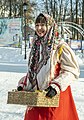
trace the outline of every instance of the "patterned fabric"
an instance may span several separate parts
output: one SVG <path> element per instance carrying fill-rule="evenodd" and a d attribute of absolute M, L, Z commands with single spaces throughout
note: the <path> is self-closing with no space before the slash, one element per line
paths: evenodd
<path fill-rule="evenodd" d="M 30 83 L 32 84 L 32 88 L 36 85 L 37 85 L 37 89 L 39 89 L 37 81 L 37 75 L 43 66 L 44 65 L 46 65 L 49 58 L 50 58 L 50 54 L 53 40 L 54 36 L 53 33 L 54 35 L 54 29 L 55 27 L 53 26 L 54 24 L 52 26 L 47 29 L 49 29 L 46 35 L 45 36 L 40 38 L 39 36 L 35 35 L 33 42 L 33 44 L 30 55 L 29 60 L 28 67 L 29 65 L 29 69 L 28 73 L 29 71 L 29 77 L 28 75 Z M 47 21 L 49 25 L 52 23 L 50 18 L 48 22 L 48 19 Z"/>

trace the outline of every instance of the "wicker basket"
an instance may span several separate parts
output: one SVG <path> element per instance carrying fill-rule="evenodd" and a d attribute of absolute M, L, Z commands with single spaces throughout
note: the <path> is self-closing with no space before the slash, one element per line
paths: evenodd
<path fill-rule="evenodd" d="M 33 92 L 19 91 L 11 91 L 13 92 L 8 92 L 8 98 L 7 103 L 9 104 L 13 104 L 26 105 L 36 107 L 58 107 L 59 105 L 59 94 L 58 94 L 51 99 L 52 98 L 45 97 L 45 93 L 46 94 L 43 90 L 42 92 L 38 91 Z"/>

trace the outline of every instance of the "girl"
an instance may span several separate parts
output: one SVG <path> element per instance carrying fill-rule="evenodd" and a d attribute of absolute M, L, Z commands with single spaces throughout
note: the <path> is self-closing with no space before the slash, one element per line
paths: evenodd
<path fill-rule="evenodd" d="M 72 95 L 71 90 L 70 84 L 79 77 L 79 67 L 74 53 L 67 43 L 64 42 L 60 40 L 58 40 L 58 35 L 59 37 L 57 30 L 58 30 L 57 26 L 54 21 L 50 16 L 45 15 L 41 13 L 41 14 L 38 15 L 35 22 L 35 26 L 36 32 L 35 30 L 35 35 L 32 47 L 29 58 L 28 69 L 28 73 L 26 77 L 26 80 L 20 81 L 18 86 L 18 90 L 24 90 L 28 91 L 37 90 L 46 90 L 47 92 L 46 96 L 51 98 L 55 96 L 58 93 L 60 93 L 60 96 L 59 107 L 37 107 L 29 108 L 28 106 L 25 115 L 24 120 L 79 120 L 74 102 Z"/>

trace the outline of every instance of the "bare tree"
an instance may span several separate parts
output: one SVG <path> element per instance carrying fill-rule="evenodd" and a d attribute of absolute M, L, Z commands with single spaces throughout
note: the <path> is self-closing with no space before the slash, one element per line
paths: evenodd
<path fill-rule="evenodd" d="M 84 0 L 82 0 L 82 27 L 84 30 Z M 82 37 L 82 40 L 84 40 L 84 37 Z"/>
<path fill-rule="evenodd" d="M 84 0 L 82 0 L 82 26 L 84 29 Z"/>
<path fill-rule="evenodd" d="M 11 17 L 9 18 L 14 17 L 22 17 L 23 15 L 23 0 L 1 0 L 0 3 L 0 17 Z M 29 0 L 26 0 L 26 1 L 28 5 L 28 9 L 27 13 L 28 17 L 26 18 L 30 19 L 34 19 L 33 18 L 32 14 L 33 16 L 32 12 L 33 14 L 33 9 L 31 9 L 35 7 L 33 6 L 36 6 L 35 2 L 31 2 L 31 4 Z"/>

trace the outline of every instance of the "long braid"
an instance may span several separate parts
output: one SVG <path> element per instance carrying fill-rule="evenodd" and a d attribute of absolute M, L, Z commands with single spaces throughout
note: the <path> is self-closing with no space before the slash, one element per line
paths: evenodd
<path fill-rule="evenodd" d="M 35 85 L 37 85 L 37 89 L 40 89 L 38 88 L 37 77 L 36 71 L 37 69 L 37 64 L 39 60 L 39 53 L 40 45 L 40 41 L 41 40 L 38 39 L 34 40 L 34 42 L 32 48 L 31 54 L 29 60 L 30 58 L 29 67 L 29 72 L 28 70 L 29 74 L 29 80 L 32 85 L 32 89 Z"/>

